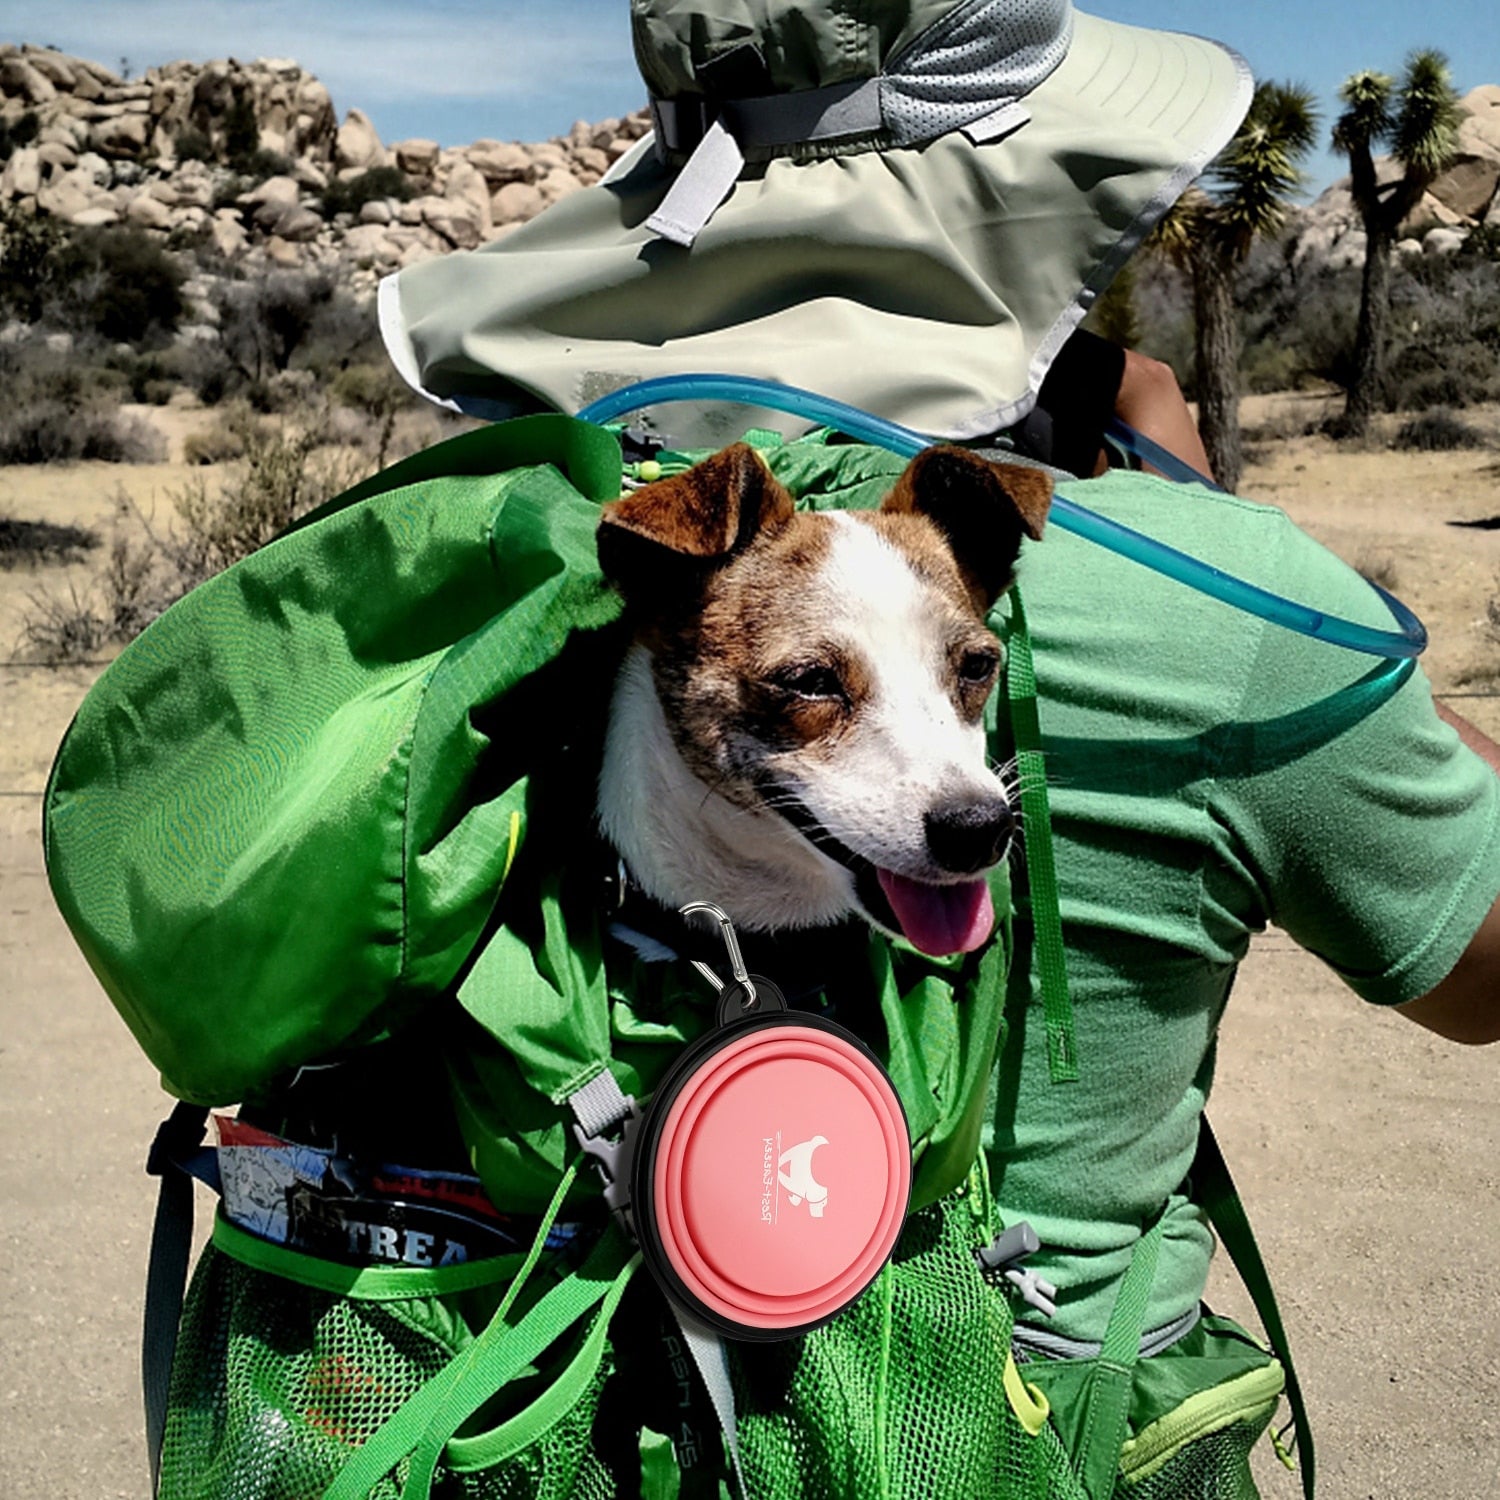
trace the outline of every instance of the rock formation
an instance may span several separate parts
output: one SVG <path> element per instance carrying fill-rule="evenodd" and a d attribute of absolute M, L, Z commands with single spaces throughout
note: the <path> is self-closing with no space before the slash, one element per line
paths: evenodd
<path fill-rule="evenodd" d="M 445 148 L 428 139 L 383 143 L 367 114 L 351 108 L 340 123 L 325 85 L 289 60 L 174 62 L 129 81 L 94 63 L 44 48 L 0 43 L 0 124 L 12 148 L 0 174 L 0 206 L 52 216 L 76 227 L 130 224 L 181 248 L 202 245 L 244 268 L 333 269 L 356 291 L 369 291 L 379 276 L 424 258 L 472 248 L 504 234 L 560 198 L 594 182 L 649 129 L 645 112 L 592 124 L 578 122 L 567 135 L 536 144 L 482 139 L 465 148 Z"/>
<path fill-rule="evenodd" d="M 0 133 L 12 147 L 0 173 L 0 206 L 53 216 L 73 226 L 132 225 L 179 248 L 205 247 L 238 269 L 306 268 L 336 271 L 355 292 L 369 292 L 379 277 L 418 260 L 487 243 L 598 178 L 649 128 L 645 111 L 595 124 L 577 122 L 568 134 L 539 144 L 483 139 L 457 149 L 420 139 L 385 143 L 366 114 L 351 108 L 340 122 L 325 86 L 290 60 L 176 62 L 129 81 L 99 65 L 44 48 L 0 44 Z M 1408 221 L 1401 254 L 1449 254 L 1481 222 L 1500 226 L 1500 85 L 1467 94 L 1457 156 Z M 1345 178 L 1297 216 L 1287 249 L 1294 271 L 1361 263 L 1364 238 Z"/>

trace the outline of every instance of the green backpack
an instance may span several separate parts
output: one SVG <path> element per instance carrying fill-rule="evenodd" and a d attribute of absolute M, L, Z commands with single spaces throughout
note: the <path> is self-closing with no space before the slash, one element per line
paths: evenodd
<path fill-rule="evenodd" d="M 1157 1232 L 1144 1230 L 1099 1359 L 1018 1365 L 1010 1352 L 1015 1289 L 976 1258 L 1001 1232 L 978 1147 L 988 1079 L 1002 1029 L 1010 925 L 981 953 L 938 961 L 871 934 L 847 983 L 909 1116 L 915 1169 L 912 1211 L 893 1258 L 869 1291 L 825 1327 L 781 1344 L 710 1349 L 653 1292 L 626 1237 L 597 1213 L 598 1185 L 579 1173 L 569 1102 L 603 1075 L 642 1100 L 711 1015 L 703 985 L 669 965 L 607 961 L 599 911 L 576 878 L 589 835 L 588 754 L 622 647 L 619 598 L 601 579 L 593 544 L 599 505 L 621 493 L 621 449 L 609 432 L 561 416 L 499 423 L 428 450 L 357 487 L 177 604 L 120 655 L 86 699 L 59 752 L 46 797 L 46 852 L 54 894 L 86 957 L 180 1106 L 152 1155 L 164 1187 L 148 1306 L 147 1420 L 161 1494 L 176 1497 L 719 1495 L 731 1476 L 753 1496 L 1160 1497 L 1254 1495 L 1244 1454 L 1275 1411 L 1284 1368 L 1238 1328 L 1207 1319 L 1171 1355 L 1137 1361 Z M 220 1215 L 183 1305 L 184 1219 L 205 1107 L 237 1103 L 273 1113 L 303 1072 L 387 1051 L 430 1057 L 438 1083 L 427 1105 L 449 1114 L 487 1194 L 510 1212 L 539 1216 L 530 1250 L 446 1266 L 346 1266 L 257 1238 Z M 890 484 L 889 456 L 812 438 L 776 454 L 782 479 L 813 504 L 876 505 Z M 548 1231 L 567 1215 L 602 1226 L 558 1251 Z M 1011 673 L 1017 734 L 1035 720 L 1033 690 Z M 1005 870 L 994 875 L 996 912 L 1010 910 Z M 1238 1203 L 1210 1172 L 1203 1195 Z"/>

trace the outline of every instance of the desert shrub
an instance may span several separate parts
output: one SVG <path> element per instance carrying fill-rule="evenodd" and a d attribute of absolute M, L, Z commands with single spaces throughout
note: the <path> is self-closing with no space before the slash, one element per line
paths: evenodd
<path fill-rule="evenodd" d="M 22 619 L 21 648 L 51 666 L 88 661 L 108 644 L 129 642 L 172 602 L 170 576 L 153 538 L 139 542 L 117 524 L 101 571 L 83 591 L 70 579 L 65 590 L 45 589 L 30 594 Z M 121 514 L 134 508 L 122 491 L 116 505 Z"/>
<path fill-rule="evenodd" d="M 214 422 L 189 434 L 184 441 L 183 453 L 185 462 L 190 465 L 211 465 L 231 462 L 245 456 L 249 441 L 258 424 L 247 405 L 237 403 L 220 412 Z"/>
<path fill-rule="evenodd" d="M 194 127 L 188 126 L 178 132 L 174 139 L 174 147 L 176 156 L 180 162 L 193 161 L 211 163 L 216 159 L 211 137 L 205 132 Z"/>
<path fill-rule="evenodd" d="M 362 363 L 350 365 L 334 376 L 329 392 L 335 402 L 366 417 L 373 425 L 378 435 L 376 443 L 376 468 L 383 468 L 390 457 L 398 417 L 402 412 L 416 408 L 421 401 L 388 363 Z"/>
<path fill-rule="evenodd" d="M 19 648 L 51 666 L 83 662 L 93 658 L 109 638 L 107 622 L 93 598 L 79 593 L 75 585 L 70 583 L 65 595 L 56 592 L 40 591 L 28 596 L 28 608 L 22 617 Z"/>
<path fill-rule="evenodd" d="M 1357 556 L 1354 563 L 1355 569 L 1366 580 L 1390 592 L 1395 592 L 1399 586 L 1399 577 L 1394 557 L 1389 553 L 1364 550 Z"/>
<path fill-rule="evenodd" d="M 236 171 L 242 171 L 260 149 L 260 139 L 253 101 L 249 89 L 239 87 L 234 90 L 232 98 L 223 116 L 225 158 Z"/>
<path fill-rule="evenodd" d="M 1422 451 L 1440 451 L 1486 447 L 1486 439 L 1480 431 L 1446 408 L 1438 407 L 1402 423 L 1393 440 L 1393 448 Z"/>
<path fill-rule="evenodd" d="M 7 161 L 16 150 L 29 144 L 37 136 L 39 129 L 39 119 L 36 111 L 26 111 L 13 122 L 0 119 L 0 162 Z"/>
<path fill-rule="evenodd" d="M 289 175 L 293 167 L 293 159 L 286 155 L 259 147 L 248 156 L 236 162 L 237 169 L 255 185 L 272 177 Z"/>
<path fill-rule="evenodd" d="M 368 464 L 345 451 L 321 454 L 317 422 L 302 430 L 246 425 L 244 460 L 212 491 L 201 476 L 168 495 L 179 522 L 160 542 L 182 593 L 260 548 L 300 517 L 328 500 L 368 472 Z"/>
<path fill-rule="evenodd" d="M 0 411 L 0 464 L 40 464 L 86 460 L 125 463 L 159 462 L 166 457 L 167 445 L 161 434 L 142 420 L 99 405 L 73 406 L 62 401 L 45 399 L 13 404 Z"/>
<path fill-rule="evenodd" d="M 211 488 L 202 475 L 167 495 L 176 517 L 168 530 L 157 530 L 121 489 L 118 508 L 132 515 L 132 527 L 115 529 L 102 570 L 83 593 L 70 581 L 67 590 L 35 593 L 23 621 L 22 638 L 25 648 L 52 663 L 87 660 L 109 644 L 127 642 L 181 595 L 270 541 L 294 521 L 359 480 L 371 470 L 367 460 L 346 450 L 320 451 L 321 423 L 297 430 L 247 422 L 243 457 Z"/>
<path fill-rule="evenodd" d="M 1472 228 L 1458 254 L 1458 258 L 1495 262 L 1500 262 L 1500 223 L 1486 221 Z"/>
<path fill-rule="evenodd" d="M 0 207 L 0 313 L 28 324 L 39 322 L 51 294 L 54 257 L 65 241 L 65 234 L 58 221 L 26 212 L 13 203 Z"/>
<path fill-rule="evenodd" d="M 267 273 L 244 281 L 220 283 L 214 295 L 219 314 L 220 342 L 226 359 L 245 384 L 263 381 L 289 366 L 293 356 L 314 330 L 320 310 L 334 300 L 337 286 L 332 276 L 324 272 L 284 272 Z"/>
<path fill-rule="evenodd" d="M 342 212 L 356 216 L 367 202 L 394 198 L 406 202 L 415 196 L 415 188 L 404 172 L 392 165 L 370 169 L 349 179 L 333 179 L 322 195 L 325 218 L 331 218 Z"/>
<path fill-rule="evenodd" d="M 185 310 L 181 289 L 186 276 L 183 267 L 143 230 L 116 227 L 76 231 L 51 253 L 47 276 L 49 297 L 43 313 L 46 320 L 80 334 L 95 334 L 109 341 L 137 345 L 167 338 L 177 327 Z"/>
<path fill-rule="evenodd" d="M 1300 351 L 1280 342 L 1262 340 L 1246 351 L 1242 365 L 1242 378 L 1245 391 L 1254 395 L 1299 389 L 1309 374 Z"/>
<path fill-rule="evenodd" d="M 210 205 L 212 211 L 216 212 L 225 208 L 239 208 L 238 199 L 256 185 L 245 175 L 237 172 L 219 179 L 215 184 Z"/>

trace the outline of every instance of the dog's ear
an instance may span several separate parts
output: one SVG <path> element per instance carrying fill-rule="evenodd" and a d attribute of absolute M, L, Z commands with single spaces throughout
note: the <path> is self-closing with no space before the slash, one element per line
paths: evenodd
<path fill-rule="evenodd" d="M 777 531 L 794 516 L 791 495 L 776 481 L 753 448 L 738 442 L 681 474 L 648 484 L 603 507 L 596 539 L 602 572 L 628 596 L 650 587 L 682 580 L 728 560 L 760 534 Z"/>
<path fill-rule="evenodd" d="M 1053 493 L 1051 479 L 1042 471 L 1029 467 L 992 462 L 962 447 L 937 445 L 924 450 L 914 458 L 881 508 L 886 512 L 922 514 L 934 523 L 945 538 L 976 601 L 987 609 L 1010 584 L 1022 534 L 1040 540 Z"/>

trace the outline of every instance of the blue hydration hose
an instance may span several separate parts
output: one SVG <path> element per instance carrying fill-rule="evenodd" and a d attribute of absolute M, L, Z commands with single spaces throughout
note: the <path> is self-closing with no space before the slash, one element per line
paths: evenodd
<path fill-rule="evenodd" d="M 1352 650 L 1388 659 L 1415 658 L 1427 647 L 1427 632 L 1418 617 L 1391 593 L 1370 582 L 1395 619 L 1398 629 L 1377 629 L 1319 611 L 1258 587 L 1055 493 L 1049 518 L 1054 524 L 1254 616 L 1290 630 Z M 645 406 L 676 401 L 730 401 L 791 413 L 911 458 L 936 440 L 834 399 L 793 386 L 728 374 L 686 374 L 639 381 L 594 401 L 577 414 L 582 419 L 602 424 Z M 1184 462 L 1116 419 L 1106 430 L 1106 436 L 1175 480 L 1219 488 Z"/>

